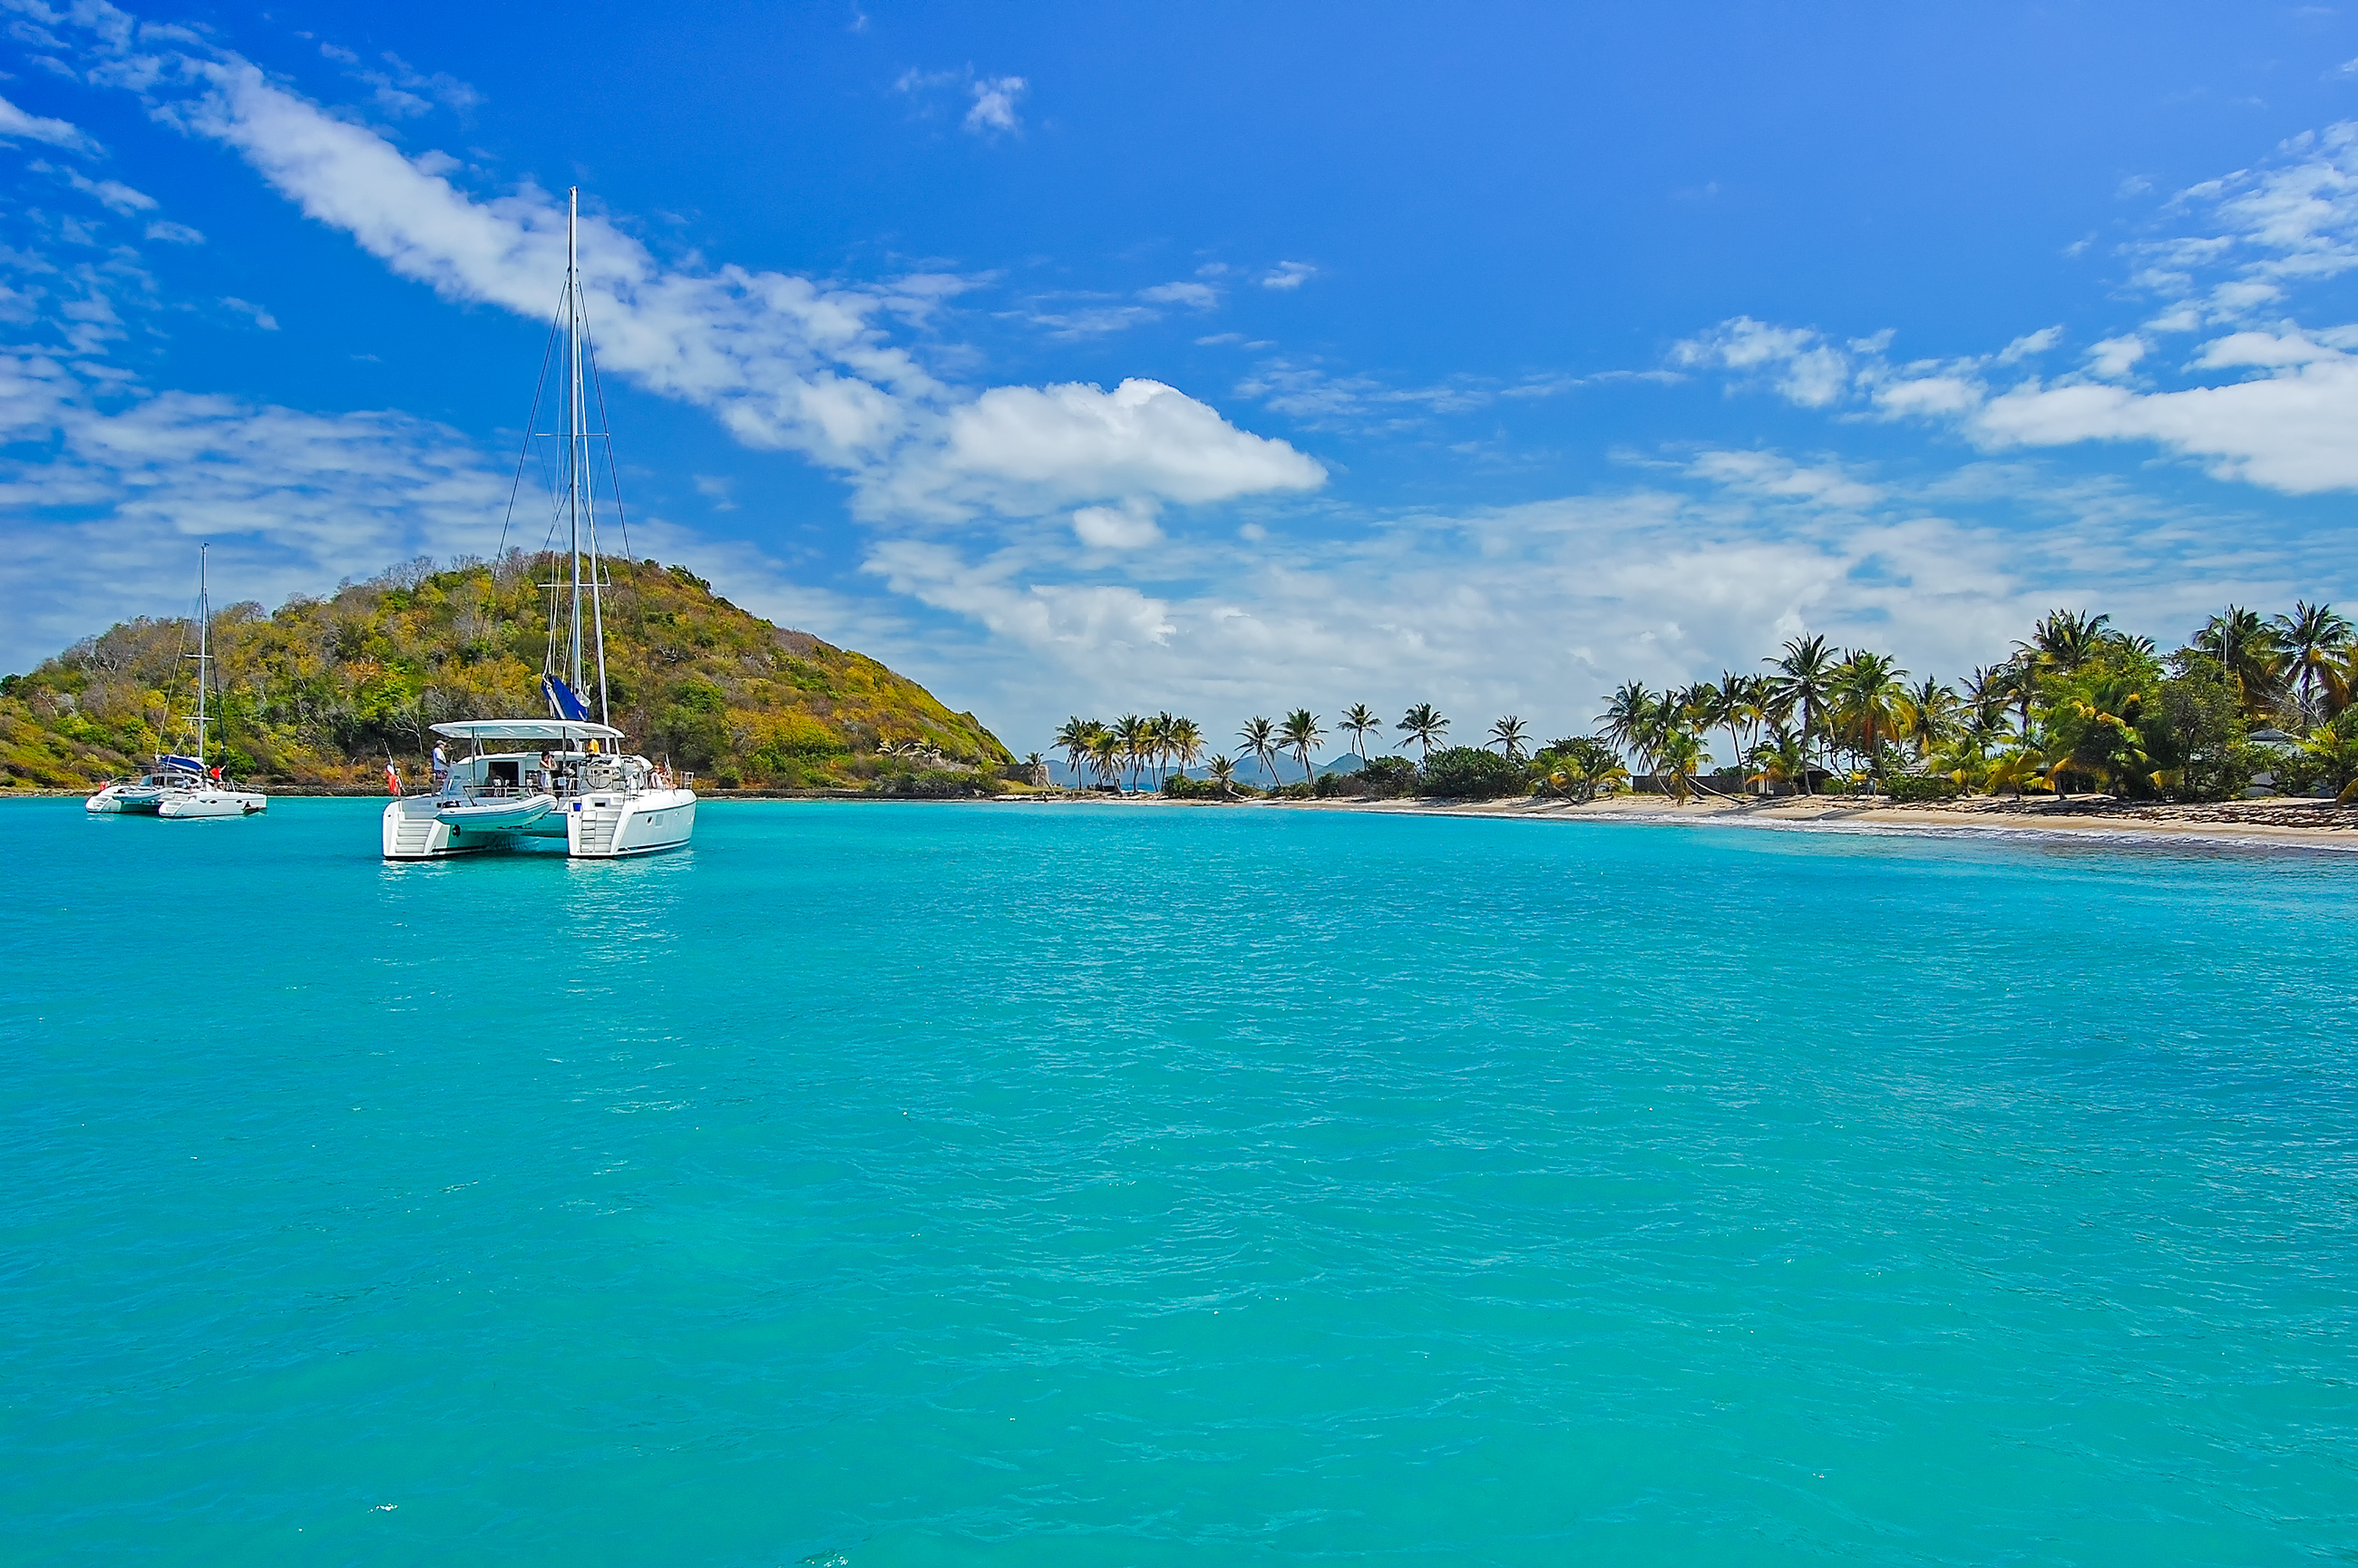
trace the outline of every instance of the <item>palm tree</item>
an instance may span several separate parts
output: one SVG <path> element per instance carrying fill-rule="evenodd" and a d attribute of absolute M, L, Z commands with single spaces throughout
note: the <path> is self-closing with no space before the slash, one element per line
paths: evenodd
<path fill-rule="evenodd" d="M 2353 633 L 2351 622 L 2328 605 L 2313 605 L 2299 600 L 2294 614 L 2272 618 L 2278 643 L 2290 665 L 2290 686 L 2306 719 L 2318 713 L 2317 687 L 2331 683 L 2335 655 L 2352 648 Z"/>
<path fill-rule="evenodd" d="M 1829 685 L 1835 661 L 1824 637 L 1792 638 L 1785 643 L 1783 656 L 1769 662 L 1776 670 L 1770 681 L 1778 706 L 1800 722 L 1800 737 L 1807 752 L 1823 731 Z M 1803 793 L 1811 793 L 1807 771 L 1801 776 Z"/>
<path fill-rule="evenodd" d="M 1096 724 L 1089 734 L 1087 752 L 1100 787 L 1118 784 L 1124 754 L 1121 739 L 1114 728 Z"/>
<path fill-rule="evenodd" d="M 1747 757 L 1750 771 L 1747 783 L 1759 784 L 1765 792 L 1768 786 L 1806 780 L 1809 764 L 1809 752 L 1800 737 L 1788 728 L 1780 725 L 1753 745 Z"/>
<path fill-rule="evenodd" d="M 1670 731 L 1660 739 L 1658 767 L 1664 779 L 1664 787 L 1682 806 L 1693 796 L 1695 777 L 1703 759 L 1702 742 L 1692 732 L 1680 729 Z"/>
<path fill-rule="evenodd" d="M 1055 731 L 1051 747 L 1065 753 L 1068 769 L 1076 784 L 1080 780 L 1082 759 L 1089 753 L 1091 738 L 1102 727 L 1094 719 L 1084 719 L 1073 715 Z"/>
<path fill-rule="evenodd" d="M 1311 753 L 1325 734 L 1315 715 L 1305 708 L 1290 711 L 1280 729 L 1280 735 L 1285 748 L 1293 752 L 1305 773 L 1305 784 L 1311 781 L 1313 768 Z"/>
<path fill-rule="evenodd" d="M 1365 741 L 1368 733 L 1381 731 L 1384 722 L 1364 703 L 1353 705 L 1340 719 L 1338 729 L 1352 733 L 1354 752 L 1363 762 L 1367 760 Z"/>
<path fill-rule="evenodd" d="M 1204 739 L 1200 727 L 1192 719 L 1183 716 L 1172 719 L 1165 729 L 1163 737 L 1168 754 L 1176 760 L 1183 774 L 1203 755 Z"/>
<path fill-rule="evenodd" d="M 1515 716 L 1507 716 L 1496 721 L 1490 730 L 1488 744 L 1496 744 L 1501 747 L 1504 755 L 1511 761 L 1523 760 L 1523 742 L 1526 731 L 1522 721 Z"/>
<path fill-rule="evenodd" d="M 1235 763 L 1225 755 L 1214 755 L 1207 765 L 1210 780 L 1224 796 L 1233 796 L 1235 783 Z"/>
<path fill-rule="evenodd" d="M 1638 681 L 1627 682 L 1609 697 L 1606 712 L 1597 719 L 1605 740 L 1633 753 L 1651 771 L 1653 755 L 1666 699 L 1659 698 Z"/>
<path fill-rule="evenodd" d="M 1171 752 L 1171 730 L 1177 720 L 1165 709 L 1146 721 L 1143 728 L 1142 745 L 1145 756 L 1152 764 L 1156 774 L 1155 784 L 1160 788 Z"/>
<path fill-rule="evenodd" d="M 1759 710 L 1753 701 L 1754 686 L 1750 678 L 1724 670 L 1712 706 L 1715 722 L 1726 729 L 1731 746 L 1731 761 L 1739 763 L 1746 752 L 1738 730 L 1748 722 L 1757 721 Z"/>
<path fill-rule="evenodd" d="M 2253 611 L 2232 605 L 2209 620 L 2194 640 L 2193 647 L 2220 660 L 2228 679 L 2236 687 L 2245 712 L 2255 718 L 2266 716 L 2279 694 L 2289 660 L 2277 630 Z"/>
<path fill-rule="evenodd" d="M 1920 759 L 1929 755 L 1937 746 L 1957 731 L 1962 706 L 1955 691 L 1929 675 L 1914 687 L 1904 691 L 1897 711 L 1900 737 L 1914 747 Z"/>
<path fill-rule="evenodd" d="M 2039 668 L 2066 675 L 2075 673 L 2095 657 L 2109 643 L 2123 641 L 2122 634 L 2110 629 L 2110 616 L 2055 610 L 2036 622 L 2030 641 L 2017 644 L 2017 654 Z"/>
<path fill-rule="evenodd" d="M 1829 690 L 1833 720 L 1844 735 L 1846 744 L 1865 761 L 1870 788 L 1881 773 L 1883 750 L 1898 728 L 1898 710 L 1906 697 L 1899 677 L 1907 672 L 1898 670 L 1890 657 L 1866 650 L 1854 650 L 1833 672 Z"/>
<path fill-rule="evenodd" d="M 1246 753 L 1254 758 L 1274 784 L 1276 778 L 1273 759 L 1279 748 L 1279 740 L 1275 725 L 1268 718 L 1257 716 L 1247 721 L 1238 733 L 1239 742 Z"/>
<path fill-rule="evenodd" d="M 1448 728 L 1449 722 L 1431 704 L 1419 704 L 1409 708 L 1402 719 L 1395 728 L 1421 745 L 1421 756 L 1427 761 L 1433 744 Z"/>
<path fill-rule="evenodd" d="M 1112 727 L 1130 784 L 1134 786 L 1138 769 L 1142 765 L 1149 740 L 1149 721 L 1137 715 L 1123 715 Z"/>

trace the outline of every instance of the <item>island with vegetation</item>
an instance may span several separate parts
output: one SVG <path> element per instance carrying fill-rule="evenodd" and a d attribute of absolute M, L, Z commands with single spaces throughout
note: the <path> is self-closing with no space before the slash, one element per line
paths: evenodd
<path fill-rule="evenodd" d="M 2122 802 L 2189 803 L 2237 799 L 2252 790 L 2358 797 L 2358 633 L 2332 607 L 2305 603 L 2273 618 L 2231 605 L 2169 654 L 2098 614 L 2060 611 L 2045 615 L 2006 655 L 1954 684 L 1909 676 L 1889 655 L 1866 649 L 1836 650 L 1822 636 L 1795 637 L 1752 671 L 1657 692 L 1632 681 L 1613 693 L 1592 734 L 1532 743 L 1520 717 L 1498 718 L 1476 745 L 1448 744 L 1451 721 L 1429 703 L 1413 706 L 1390 726 L 1365 704 L 1352 707 L 1333 728 L 1349 741 L 1349 759 L 1321 770 L 1314 759 L 1330 729 L 1308 708 L 1249 719 L 1236 734 L 1236 755 L 1212 754 L 1200 725 L 1174 714 L 1068 720 L 1053 740 L 1075 778 L 1109 792 L 1148 787 L 1172 797 L 1235 802 L 1256 796 L 1489 799 L 1539 793 L 1581 801 L 1636 788 L 1672 797 L 1836 794 L 1920 803 L 1983 795 L 2103 797 Z M 1246 758 L 1270 784 L 1259 788 L 1238 776 Z"/>
<path fill-rule="evenodd" d="M 280 790 L 380 789 L 386 762 L 421 780 L 435 723 L 460 719 L 538 716 L 553 557 L 514 551 L 496 562 L 412 563 L 321 598 L 295 598 L 273 613 L 249 602 L 216 611 L 211 624 L 213 752 L 232 775 Z M 725 600 L 684 567 L 611 559 L 604 601 L 611 714 L 635 747 L 697 775 L 699 789 L 849 789 L 890 794 L 949 795 L 992 789 L 1015 762 L 1005 746 L 970 713 L 953 713 L 920 686 L 867 656 L 773 624 Z M 150 755 L 186 744 L 185 719 L 194 706 L 196 628 L 186 621 L 140 619 L 114 625 L 24 674 L 0 678 L 0 790 L 82 789 L 137 769 Z"/>

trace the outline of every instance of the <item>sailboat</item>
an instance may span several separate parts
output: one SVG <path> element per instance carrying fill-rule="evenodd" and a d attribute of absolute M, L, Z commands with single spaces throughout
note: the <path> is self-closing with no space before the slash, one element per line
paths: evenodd
<path fill-rule="evenodd" d="M 197 708 L 192 720 L 196 736 L 195 756 L 159 752 L 152 768 L 135 779 L 112 781 L 86 800 L 85 810 L 94 814 L 153 815 L 167 819 L 242 816 L 267 810 L 267 795 L 225 784 L 219 765 L 208 771 L 204 759 L 209 719 L 206 704 L 212 659 L 210 654 L 210 611 L 206 566 L 209 545 L 200 545 L 200 649 L 197 654 Z"/>
<path fill-rule="evenodd" d="M 643 755 L 624 752 L 624 734 L 610 723 L 602 595 L 607 581 L 598 547 L 590 449 L 592 437 L 584 393 L 588 331 L 578 265 L 578 188 L 569 193 L 566 280 L 558 315 L 566 343 L 563 510 L 569 534 L 568 576 L 546 586 L 565 597 L 565 614 L 551 613 L 551 633 L 539 690 L 549 710 L 546 719 L 483 719 L 435 724 L 433 732 L 469 749 L 449 762 L 447 776 L 431 794 L 400 796 L 388 804 L 382 816 L 382 854 L 388 860 L 417 860 L 530 848 L 535 841 L 563 841 L 567 855 L 588 860 L 633 856 L 687 845 L 693 831 L 698 798 L 692 788 Z M 596 719 L 587 696 L 594 675 Z M 593 660 L 585 671 L 585 644 Z"/>

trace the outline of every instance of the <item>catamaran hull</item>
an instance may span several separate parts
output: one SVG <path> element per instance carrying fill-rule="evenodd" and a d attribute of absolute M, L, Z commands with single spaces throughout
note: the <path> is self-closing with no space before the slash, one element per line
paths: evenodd
<path fill-rule="evenodd" d="M 519 848 L 520 839 L 563 838 L 568 857 L 587 859 L 623 858 L 683 847 L 692 836 L 697 798 L 692 791 L 676 789 L 585 796 L 565 803 L 565 807 L 509 828 L 487 828 L 445 819 L 451 814 L 430 796 L 406 797 L 389 802 L 383 815 L 382 853 L 387 860 L 425 860 Z"/>
<path fill-rule="evenodd" d="M 85 801 L 85 811 L 94 814 L 157 815 L 163 791 L 156 788 L 130 788 L 111 784 L 103 788 Z"/>
<path fill-rule="evenodd" d="M 633 795 L 593 795 L 569 803 L 567 817 L 568 854 L 578 858 L 619 858 L 655 852 L 686 845 L 692 835 L 698 797 L 688 789 L 653 790 Z"/>
<path fill-rule="evenodd" d="M 204 788 L 174 795 L 161 801 L 157 809 L 159 816 L 168 819 L 237 817 L 265 812 L 268 805 L 267 795 L 256 792 L 214 788 Z"/>
<path fill-rule="evenodd" d="M 532 826 L 556 808 L 555 796 L 539 793 L 521 799 L 461 805 L 442 804 L 436 812 L 437 820 L 453 827 L 486 832 L 520 830 Z"/>

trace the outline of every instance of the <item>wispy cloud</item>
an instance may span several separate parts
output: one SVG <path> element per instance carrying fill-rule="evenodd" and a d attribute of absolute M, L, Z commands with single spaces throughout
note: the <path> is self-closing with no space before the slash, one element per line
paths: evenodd
<path fill-rule="evenodd" d="M 1260 278 L 1261 287 L 1277 290 L 1293 290 L 1316 275 L 1319 269 L 1311 264 L 1283 260 Z"/>
<path fill-rule="evenodd" d="M 981 79 L 972 84 L 973 101 L 962 123 L 964 130 L 979 135 L 1019 132 L 1021 124 L 1017 104 L 1027 90 L 1027 81 L 1015 75 Z"/>
<path fill-rule="evenodd" d="M 70 151 L 88 154 L 103 154 L 103 148 L 92 138 L 67 120 L 33 115 L 5 98 L 0 98 L 0 140 L 30 140 Z"/>

